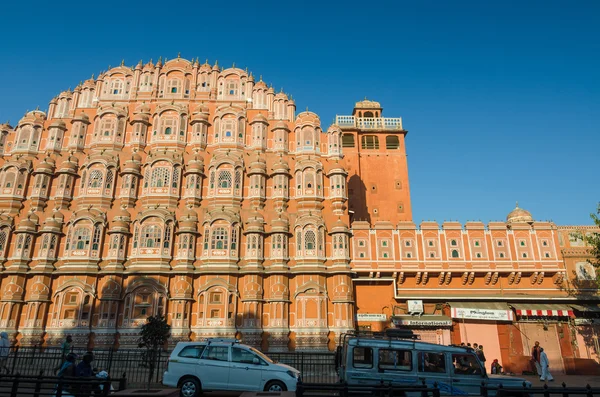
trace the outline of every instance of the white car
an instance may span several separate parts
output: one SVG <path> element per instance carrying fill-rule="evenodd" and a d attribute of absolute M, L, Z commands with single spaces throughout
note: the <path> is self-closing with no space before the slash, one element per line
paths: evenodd
<path fill-rule="evenodd" d="M 255 348 L 240 343 L 235 339 L 212 338 L 201 342 L 179 342 L 171 354 L 168 362 L 167 369 L 164 373 L 162 382 L 165 386 L 181 388 L 181 397 L 198 397 L 202 391 L 294 391 L 300 378 L 300 372 L 294 368 L 283 364 L 276 363 Z"/>

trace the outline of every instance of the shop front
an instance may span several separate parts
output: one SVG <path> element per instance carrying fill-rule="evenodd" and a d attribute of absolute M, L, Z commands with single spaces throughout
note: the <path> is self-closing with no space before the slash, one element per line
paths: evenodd
<path fill-rule="evenodd" d="M 501 365 L 505 366 L 499 335 L 499 326 L 505 326 L 511 324 L 514 320 L 514 313 L 508 306 L 506 302 L 450 302 L 451 312 L 452 317 L 458 325 L 458 331 L 460 335 L 460 341 L 465 344 L 469 343 L 472 345 L 476 343 L 483 346 L 487 368 L 492 363 L 494 359 L 498 359 Z"/>
<path fill-rule="evenodd" d="M 401 316 L 392 316 L 392 323 L 396 328 L 409 329 L 415 334 L 419 336 L 421 341 L 426 342 L 444 345 L 448 345 L 451 344 L 451 336 L 450 332 L 452 325 L 452 321 L 449 317 L 441 315 L 401 315 Z"/>
<path fill-rule="evenodd" d="M 548 356 L 553 373 L 565 373 L 565 359 L 572 359 L 574 355 L 569 328 L 570 319 L 574 317 L 573 309 L 569 305 L 549 304 L 538 304 L 516 303 L 511 305 L 515 310 L 517 317 L 517 325 L 522 335 L 523 350 L 523 354 L 530 356 L 533 346 L 537 340 Z"/>
<path fill-rule="evenodd" d="M 592 303 L 570 305 L 574 310 L 575 317 L 572 321 L 572 331 L 574 335 L 575 364 L 577 371 L 583 374 L 596 374 L 600 373 L 600 345 L 599 341 L 600 335 L 600 305 Z"/>

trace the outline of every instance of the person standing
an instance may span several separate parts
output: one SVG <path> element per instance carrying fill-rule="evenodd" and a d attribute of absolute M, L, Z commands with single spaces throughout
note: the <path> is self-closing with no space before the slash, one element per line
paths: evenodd
<path fill-rule="evenodd" d="M 5 331 L 0 334 L 0 370 L 5 369 L 7 374 L 11 372 L 10 371 L 7 366 L 9 353 L 10 353 L 10 342 L 8 338 L 8 335 Z"/>
<path fill-rule="evenodd" d="M 539 341 L 536 341 L 531 353 L 532 359 L 533 362 L 538 376 L 542 376 L 542 368 L 540 364 L 540 349 L 541 349 Z"/>
<path fill-rule="evenodd" d="M 543 348 L 540 347 L 539 352 L 540 350 L 540 364 L 542 372 L 540 379 L 542 381 L 553 381 L 554 379 L 552 375 L 550 374 L 549 369 L 549 361 L 548 357 Z"/>
<path fill-rule="evenodd" d="M 483 345 L 479 345 L 475 352 L 477 356 L 485 368 L 486 358 L 483 349 Z"/>
<path fill-rule="evenodd" d="M 67 359 L 67 356 L 71 353 L 72 347 L 72 337 L 71 335 L 67 335 L 64 342 L 62 343 L 61 348 L 61 362 L 58 367 L 57 366 L 54 370 L 55 372 L 60 370 Z"/>

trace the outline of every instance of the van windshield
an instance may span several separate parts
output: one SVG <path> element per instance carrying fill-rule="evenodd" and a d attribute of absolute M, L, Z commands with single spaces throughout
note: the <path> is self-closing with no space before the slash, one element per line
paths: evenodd
<path fill-rule="evenodd" d="M 272 360 L 261 352 L 256 349 L 251 347 L 250 350 L 266 361 L 270 363 L 273 363 L 273 360 Z"/>
<path fill-rule="evenodd" d="M 471 375 L 475 375 L 479 376 L 483 375 L 484 371 L 480 362 L 475 355 L 471 354 L 452 354 L 452 360 L 454 367 L 454 374 Z"/>

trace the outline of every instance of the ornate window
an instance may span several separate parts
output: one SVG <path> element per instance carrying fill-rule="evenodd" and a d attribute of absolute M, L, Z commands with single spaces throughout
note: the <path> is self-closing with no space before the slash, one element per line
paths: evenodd
<path fill-rule="evenodd" d="M 82 174 L 81 185 L 81 191 L 84 196 L 99 196 L 112 197 L 114 188 L 114 182 L 115 172 L 112 167 L 108 168 L 103 164 L 98 163 L 93 165 L 88 169 L 89 173 L 88 175 L 85 170 Z"/>
<path fill-rule="evenodd" d="M 214 250 L 227 250 L 229 241 L 228 240 L 228 230 L 223 227 L 219 227 L 212 230 L 211 249 Z"/>
<path fill-rule="evenodd" d="M 180 172 L 181 170 L 179 166 L 173 166 L 169 161 L 158 161 L 150 167 L 146 168 L 144 175 L 145 180 L 143 189 L 145 194 L 163 194 L 178 195 L 179 189 Z"/>
<path fill-rule="evenodd" d="M 278 258 L 285 258 L 288 256 L 287 249 L 287 236 L 282 233 L 272 234 L 271 241 L 271 253 L 273 257 Z"/>
<path fill-rule="evenodd" d="M 0 258 L 4 258 L 6 257 L 8 244 L 9 243 L 10 231 L 9 227 L 5 226 L 0 229 Z"/>
<path fill-rule="evenodd" d="M 286 175 L 280 174 L 274 176 L 273 181 L 273 197 L 280 197 L 287 198 L 288 196 L 288 179 Z"/>
<path fill-rule="evenodd" d="M 149 316 L 160 315 L 164 315 L 166 296 L 163 292 L 158 290 L 152 286 L 141 286 L 126 295 L 125 299 L 123 315 L 123 327 L 136 327 L 143 324 Z"/>
<path fill-rule="evenodd" d="M 231 172 L 227 170 L 223 170 L 219 171 L 218 183 L 218 187 L 224 189 L 230 189 L 232 186 L 232 179 Z"/>
<path fill-rule="evenodd" d="M 156 255 L 169 256 L 171 252 L 172 230 L 171 222 L 164 222 L 158 218 L 154 217 L 146 220 L 144 222 L 141 226 L 136 225 L 134 233 L 133 246 L 133 254 L 145 255 Z"/>
<path fill-rule="evenodd" d="M 386 149 L 399 149 L 400 145 L 398 136 L 393 135 L 389 135 L 387 136 L 386 137 Z"/>
<path fill-rule="evenodd" d="M 263 255 L 262 248 L 262 236 L 254 233 L 247 236 L 246 245 L 246 257 L 254 259 L 262 259 Z"/>
<path fill-rule="evenodd" d="M 324 256 L 324 239 L 323 235 L 324 231 L 322 227 L 320 229 L 310 225 L 303 228 L 297 228 L 296 237 L 297 256 L 307 258 L 314 258 Z"/>
<path fill-rule="evenodd" d="M 57 250 L 57 235 L 50 233 L 44 233 L 41 244 L 38 257 L 43 258 L 56 258 Z"/>
<path fill-rule="evenodd" d="M 16 144 L 14 150 L 37 151 L 39 144 L 39 140 L 40 132 L 38 128 L 34 128 L 29 125 L 27 125 L 20 128 L 17 135 Z"/>
<path fill-rule="evenodd" d="M 347 253 L 348 245 L 347 240 L 347 236 L 341 234 L 337 234 L 332 236 L 333 244 L 333 258 L 345 258 L 348 256 Z"/>
<path fill-rule="evenodd" d="M 71 257 L 99 257 L 101 249 L 101 241 L 103 229 L 101 224 L 90 225 L 87 221 L 82 221 L 74 224 L 68 234 L 65 247 L 68 252 L 67 255 Z"/>
<path fill-rule="evenodd" d="M 157 225 L 147 225 L 142 228 L 141 233 L 141 242 L 140 246 L 143 248 L 153 248 L 160 247 L 161 243 L 161 240 L 163 236 L 163 232 L 161 227 Z"/>
<path fill-rule="evenodd" d="M 33 242 L 32 235 L 24 233 L 19 233 L 16 242 L 15 257 L 19 259 L 24 259 L 29 260 L 31 257 L 31 250 Z"/>
<path fill-rule="evenodd" d="M 139 91 L 142 92 L 148 92 L 152 91 L 152 84 L 153 86 L 152 79 L 152 75 L 150 72 L 146 72 L 144 73 L 143 73 L 140 79 L 139 87 Z"/>
<path fill-rule="evenodd" d="M 229 256 L 238 257 L 238 234 L 237 225 L 232 225 L 221 223 L 219 223 L 205 229 L 204 250 L 203 255 L 217 257 L 231 257 Z M 210 238 L 207 237 L 210 233 Z"/>

